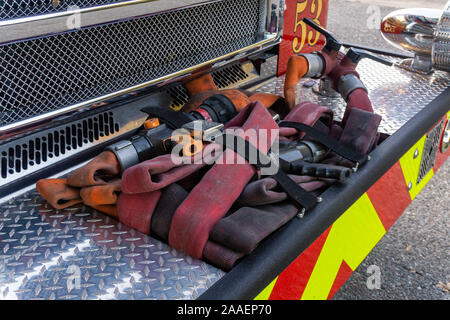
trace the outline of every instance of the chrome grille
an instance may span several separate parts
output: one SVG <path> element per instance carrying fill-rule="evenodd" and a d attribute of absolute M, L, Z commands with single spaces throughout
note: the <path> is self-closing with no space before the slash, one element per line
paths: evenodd
<path fill-rule="evenodd" d="M 83 117 L 77 116 L 66 119 L 66 123 L 56 123 L 50 127 L 43 128 L 0 142 L 0 199 L 4 194 L 3 187 L 27 176 L 45 169 L 61 161 L 66 160 L 96 146 L 110 141 L 140 127 L 147 117 L 145 113 L 138 111 L 153 101 L 158 101 L 158 97 L 154 95 L 148 95 L 141 98 L 136 98 L 131 102 L 114 107 L 106 107 L 102 110 L 93 110 L 83 115 Z"/>
<path fill-rule="evenodd" d="M 31 40 L 7 45 L 0 47 L 0 70 L 2 78 L 0 85 L 0 126 L 10 124 L 24 119 L 118 91 L 197 65 L 251 45 L 258 41 L 264 17 L 264 0 L 225 0 L 155 15 Z"/>
<path fill-rule="evenodd" d="M 19 18 L 44 14 L 64 11 L 73 6 L 77 6 L 81 8 L 89 7 L 119 2 L 123 2 L 125 0 L 4 0 L 0 2 L 0 19 L 6 19 Z"/>
<path fill-rule="evenodd" d="M 432 57 L 433 65 L 438 69 L 448 71 L 450 72 L 450 1 L 448 1 L 445 7 L 442 15 L 436 28 L 433 42 L 432 53 Z"/>
<path fill-rule="evenodd" d="M 49 131 L 44 134 L 35 134 L 31 139 L 23 140 L 18 143 L 12 144 L 8 147 L 0 146 L 0 174 L 1 178 L 6 179 L 10 175 L 16 174 L 26 170 L 30 167 L 45 162 L 50 158 L 64 157 L 67 151 L 75 150 L 82 147 L 86 144 L 93 143 L 102 137 L 112 135 L 120 131 L 119 125 L 115 120 L 112 112 L 105 112 L 95 116 L 59 128 L 54 130 Z"/>

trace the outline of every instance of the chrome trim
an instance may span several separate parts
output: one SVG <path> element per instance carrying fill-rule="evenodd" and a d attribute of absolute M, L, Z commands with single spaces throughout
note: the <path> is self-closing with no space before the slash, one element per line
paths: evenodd
<path fill-rule="evenodd" d="M 0 44 L 4 44 L 16 41 L 38 37 L 46 35 L 65 32 L 80 28 L 134 18 L 185 7 L 192 6 L 207 2 L 215 2 L 221 0 L 183 0 L 183 6 L 176 0 L 131 0 L 112 4 L 48 14 L 34 16 L 23 18 L 11 19 L 0 21 Z M 77 18 L 78 24 L 71 23 L 70 19 L 74 19 L 79 14 Z"/>
<path fill-rule="evenodd" d="M 181 78 L 182 76 L 186 76 L 198 69 L 212 65 L 213 70 L 219 67 L 244 57 L 250 54 L 263 50 L 280 42 L 281 38 L 280 34 L 266 34 L 262 40 L 252 45 L 200 64 L 165 76 L 145 82 L 135 86 L 89 100 L 53 111 L 0 127 L 0 135 L 7 133 L 15 129 L 60 116 L 66 113 L 78 110 L 97 103 L 135 91 L 156 84 L 162 86 L 176 80 L 176 78 Z"/>
<path fill-rule="evenodd" d="M 450 71 L 450 0 L 449 0 L 446 5 L 443 13 L 437 25 L 436 31 L 434 35 L 433 45 L 432 50 L 432 63 L 434 67 L 441 70 Z"/>
<path fill-rule="evenodd" d="M 135 18 L 186 7 L 190 7 L 204 3 L 216 2 L 222 0 L 183 0 L 183 6 L 176 0 L 131 0 L 111 4 L 87 8 L 69 10 L 61 12 L 0 21 L 0 44 L 3 45 L 11 42 L 65 32 L 75 29 L 68 24 L 69 20 L 79 13 L 79 23 L 76 28 L 82 28 Z M 285 0 L 267 0 L 267 16 L 265 30 L 268 33 L 281 33 L 283 29 Z M 278 23 L 273 24 L 273 19 L 274 15 L 278 19 Z M 270 30 L 274 25 L 276 26 L 276 30 Z"/>
<path fill-rule="evenodd" d="M 427 73 L 431 72 L 435 69 L 450 71 L 450 56 L 449 52 L 450 32 L 450 1 L 448 1 L 443 10 L 435 9 L 419 8 L 405 9 L 394 11 L 384 18 L 381 24 L 381 32 L 386 41 L 398 48 L 409 51 L 415 54 L 414 59 L 407 59 L 398 64 L 399 66 L 412 71 Z"/>
<path fill-rule="evenodd" d="M 442 14 L 442 10 L 421 8 L 415 8 L 411 9 L 396 10 L 383 19 L 382 25 L 385 27 L 381 29 L 384 38 L 395 47 L 412 52 L 416 54 L 426 55 L 430 55 L 432 44 L 434 31 L 438 22 L 439 18 Z M 395 32 L 391 32 L 391 28 L 395 28 Z"/>

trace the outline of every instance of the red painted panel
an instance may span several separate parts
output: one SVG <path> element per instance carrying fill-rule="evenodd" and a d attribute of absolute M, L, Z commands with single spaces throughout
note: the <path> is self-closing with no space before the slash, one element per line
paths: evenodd
<path fill-rule="evenodd" d="M 327 298 L 329 301 L 336 294 L 339 289 L 346 281 L 351 275 L 353 271 L 344 260 L 342 263 L 339 270 L 332 287 L 329 294 Z"/>
<path fill-rule="evenodd" d="M 437 155 L 434 168 L 433 169 L 435 173 L 442 165 L 443 165 L 450 155 L 450 147 L 446 152 L 445 154 L 441 153 L 439 149 L 439 151 Z"/>
<path fill-rule="evenodd" d="M 331 227 L 323 233 L 293 262 L 279 276 L 268 300 L 299 300 L 301 297 L 310 277 L 331 228 Z"/>
<path fill-rule="evenodd" d="M 394 166 L 381 177 L 367 192 L 372 204 L 377 212 L 384 227 L 387 231 L 400 216 L 411 202 L 411 198 L 408 192 L 405 180 L 401 166 L 398 161 Z"/>
<path fill-rule="evenodd" d="M 284 32 L 282 41 L 280 45 L 278 74 L 281 75 L 285 73 L 288 59 L 291 55 L 301 53 L 306 53 L 314 51 L 319 51 L 323 46 L 325 42 L 324 37 L 302 22 L 303 17 L 308 17 L 313 19 L 322 26 L 326 27 L 328 12 L 328 4 L 329 0 L 286 0 L 286 7 L 284 19 Z"/>

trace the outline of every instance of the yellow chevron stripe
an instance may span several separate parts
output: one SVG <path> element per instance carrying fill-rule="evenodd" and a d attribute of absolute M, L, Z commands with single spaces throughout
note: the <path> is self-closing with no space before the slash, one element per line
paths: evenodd
<path fill-rule="evenodd" d="M 272 292 L 278 278 L 277 276 L 260 294 L 253 299 L 256 300 L 268 300 Z"/>
<path fill-rule="evenodd" d="M 410 188 L 409 193 L 412 200 L 416 199 L 415 198 L 429 181 L 433 177 L 434 173 L 433 169 L 423 178 L 419 184 L 417 184 L 417 181 L 419 174 L 421 162 L 422 157 L 426 139 L 426 134 L 399 160 L 403 173 L 405 180 L 405 188 Z M 418 154 L 415 155 L 417 149 Z"/>
<path fill-rule="evenodd" d="M 364 194 L 361 198 L 354 203 L 333 225 L 302 296 L 301 300 L 323 299 L 327 299 L 340 267 L 344 260 L 352 270 L 355 270 L 386 232 L 367 194 Z"/>

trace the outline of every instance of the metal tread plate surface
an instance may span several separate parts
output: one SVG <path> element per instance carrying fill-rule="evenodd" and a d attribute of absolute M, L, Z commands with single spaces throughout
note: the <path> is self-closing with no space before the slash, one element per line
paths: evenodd
<path fill-rule="evenodd" d="M 395 66 L 389 67 L 368 59 L 364 59 L 359 64 L 357 70 L 361 77 L 361 79 L 368 89 L 370 98 L 376 113 L 380 114 L 383 118 L 380 128 L 381 132 L 392 135 L 399 129 L 409 120 L 446 89 L 450 84 L 450 74 L 442 71 L 437 71 L 430 75 L 424 75 L 413 73 Z M 330 107 L 335 113 L 336 119 L 342 119 L 346 104 L 342 98 L 338 97 L 329 97 L 316 94 L 313 89 L 304 87 L 305 83 L 310 80 L 306 79 L 302 79 L 296 89 L 297 102 L 309 101 Z M 283 95 L 284 81 L 284 75 L 274 81 L 270 80 L 255 88 L 259 91 Z"/>
<path fill-rule="evenodd" d="M 123 225 L 115 220 L 82 205 L 64 210 L 54 210 L 33 190 L 0 205 L 0 299 L 81 299 L 159 299 L 195 299 L 215 282 L 223 276 L 224 272 L 209 265 L 178 252 L 164 243 L 140 233 Z"/>

